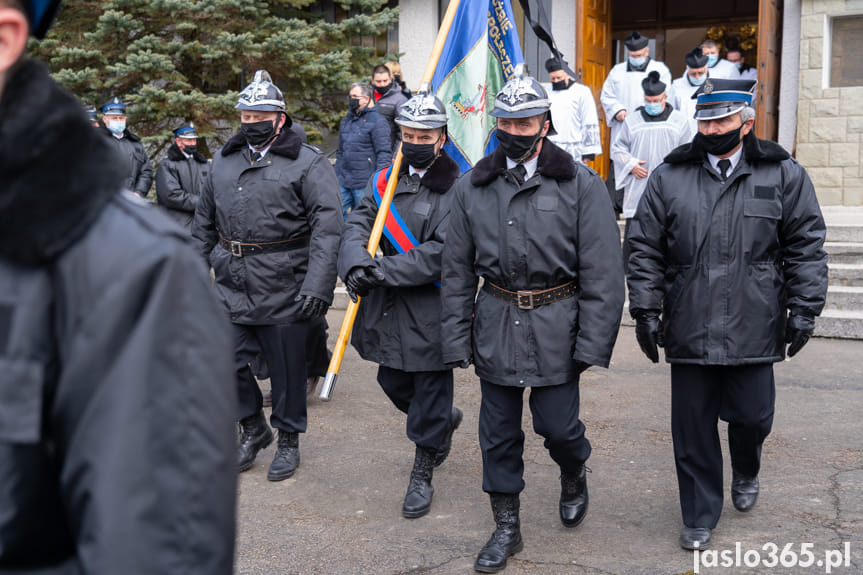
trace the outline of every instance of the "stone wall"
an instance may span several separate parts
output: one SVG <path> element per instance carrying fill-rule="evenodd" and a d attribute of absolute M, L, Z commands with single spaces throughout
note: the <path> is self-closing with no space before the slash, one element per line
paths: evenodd
<path fill-rule="evenodd" d="M 863 0 L 801 0 L 800 67 L 796 158 L 807 169 L 822 205 L 841 205 L 856 206 L 863 205 L 863 87 L 829 87 L 827 68 L 831 47 L 830 22 L 831 17 L 858 14 L 863 15 Z"/>

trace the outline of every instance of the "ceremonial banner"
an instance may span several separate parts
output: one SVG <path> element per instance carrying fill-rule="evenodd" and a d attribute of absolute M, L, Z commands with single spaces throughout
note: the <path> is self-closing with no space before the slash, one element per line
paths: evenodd
<path fill-rule="evenodd" d="M 445 147 L 448 153 L 459 165 L 463 172 L 469 169 L 480 159 L 496 147 L 498 141 L 491 133 L 495 127 L 494 118 L 488 115 L 492 108 L 495 96 L 505 82 L 515 74 L 515 66 L 524 62 L 509 0 L 460 0 L 458 7 L 432 78 L 432 87 L 447 109 L 449 139 Z"/>

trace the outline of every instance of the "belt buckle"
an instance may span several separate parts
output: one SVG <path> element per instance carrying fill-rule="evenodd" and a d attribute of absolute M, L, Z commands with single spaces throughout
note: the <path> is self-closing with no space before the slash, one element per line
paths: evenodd
<path fill-rule="evenodd" d="M 230 243 L 231 252 L 232 256 L 239 257 L 243 257 L 242 249 L 242 245 L 240 242 L 232 241 Z"/>
<path fill-rule="evenodd" d="M 517 305 L 519 309 L 526 310 L 530 310 L 534 309 L 534 303 L 533 299 L 534 293 L 530 290 L 518 290 L 517 293 Z M 525 297 L 526 299 L 526 304 L 525 301 Z"/>

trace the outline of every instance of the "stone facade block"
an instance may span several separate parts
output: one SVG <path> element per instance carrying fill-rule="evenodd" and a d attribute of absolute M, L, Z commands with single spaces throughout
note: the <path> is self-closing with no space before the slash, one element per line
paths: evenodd
<path fill-rule="evenodd" d="M 816 189 L 827 188 L 839 188 L 841 197 L 841 188 L 843 184 L 843 173 L 841 168 L 819 168 L 815 167 L 806 169 Z"/>
<path fill-rule="evenodd" d="M 831 117 L 839 115 L 840 104 L 840 100 L 836 99 L 818 99 L 810 101 L 810 109 L 813 117 L 818 117 L 829 116 Z"/>
<path fill-rule="evenodd" d="M 849 135 L 854 134 L 863 134 L 863 116 L 852 116 L 847 118 L 847 132 Z M 798 110 L 798 116 L 799 114 L 799 108 Z"/>
<path fill-rule="evenodd" d="M 860 115 L 863 111 L 863 87 L 847 87 L 839 90 L 839 105 L 838 114 L 845 116 Z"/>
<path fill-rule="evenodd" d="M 860 158 L 859 150 L 860 146 L 857 142 L 849 143 L 838 143 L 834 142 L 829 145 L 830 149 L 829 166 L 858 167 Z"/>
<path fill-rule="evenodd" d="M 815 187 L 817 200 L 821 206 L 842 205 L 843 201 L 842 188 L 821 188 L 816 183 Z"/>
<path fill-rule="evenodd" d="M 805 143 L 810 141 L 809 135 L 810 106 L 808 100 L 800 99 L 798 104 L 797 115 L 797 143 Z"/>
<path fill-rule="evenodd" d="M 799 42 L 800 49 L 799 60 L 801 69 L 809 69 L 809 55 L 810 41 L 801 39 Z"/>
<path fill-rule="evenodd" d="M 809 100 L 822 98 L 822 91 L 823 93 L 822 84 L 823 74 L 821 69 L 813 70 L 801 70 L 800 78 L 799 98 Z"/>
<path fill-rule="evenodd" d="M 826 167 L 830 166 L 830 144 L 824 143 L 798 143 L 796 150 L 796 158 L 800 164 L 807 168 L 822 167 Z"/>
<path fill-rule="evenodd" d="M 843 205 L 858 206 L 863 205 L 863 180 L 859 180 L 856 185 L 846 185 L 844 189 L 843 200 Z"/>
<path fill-rule="evenodd" d="M 847 119 L 840 117 L 829 118 L 824 116 L 823 118 L 813 119 L 810 123 L 809 132 L 810 142 L 846 142 L 846 137 Z"/>
<path fill-rule="evenodd" d="M 826 88 L 822 90 L 822 98 L 829 99 L 835 99 L 840 97 L 840 88 Z M 822 77 L 822 83 L 823 81 L 823 75 Z"/>
<path fill-rule="evenodd" d="M 801 16 L 801 38 L 805 39 L 812 38 L 818 38 L 823 37 L 824 31 L 824 25 L 825 15 L 820 13 Z"/>
<path fill-rule="evenodd" d="M 809 45 L 808 56 L 809 69 L 819 69 L 823 68 L 823 54 L 824 38 L 815 38 L 817 39 L 812 39 L 805 43 Z"/>

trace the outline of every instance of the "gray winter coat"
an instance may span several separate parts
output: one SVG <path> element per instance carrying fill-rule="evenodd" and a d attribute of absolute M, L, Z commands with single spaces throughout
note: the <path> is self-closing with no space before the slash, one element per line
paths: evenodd
<path fill-rule="evenodd" d="M 209 175 L 210 163 L 203 155 L 197 152 L 190 158 L 186 157 L 176 144 L 172 144 L 168 150 L 167 155 L 159 164 L 156 173 L 156 193 L 158 204 L 165 208 L 166 213 L 191 234 L 194 213 L 203 187 Z"/>
<path fill-rule="evenodd" d="M 193 231 L 201 253 L 214 269 L 217 291 L 235 324 L 268 325 L 300 321 L 301 302 L 294 301 L 299 295 L 311 295 L 331 304 L 335 285 L 339 238 L 343 223 L 338 186 L 331 165 L 319 151 L 301 142 L 299 135 L 290 129 L 283 129 L 263 158 L 254 165 L 250 164 L 248 147 L 241 133 L 229 140 L 213 160 L 210 176 L 198 203 Z M 264 243 L 306 238 L 310 240 L 285 250 L 236 257 L 220 243 L 220 234 L 224 239 L 246 243 Z"/>
<path fill-rule="evenodd" d="M 9 82 L 0 107 L 0 327 L 0 573 L 47 575 L 142 574 L 231 575 L 233 564 L 236 486 L 236 384 L 233 370 L 231 334 L 202 263 L 177 226 L 154 207 L 128 193 L 119 194 L 126 173 L 115 153 L 81 113 L 80 103 L 57 86 L 40 63 L 24 61 Z M 64 135 L 46 143 L 43 132 Z"/>
<path fill-rule="evenodd" d="M 390 129 L 390 136 L 391 148 L 394 152 L 397 144 L 400 140 L 400 130 L 394 119 L 398 116 L 398 108 L 408 100 L 408 96 L 403 93 L 400 86 L 397 83 L 393 82 L 385 94 L 380 97 L 375 103 L 375 108 L 381 116 L 385 117 Z"/>
<path fill-rule="evenodd" d="M 723 186 L 696 141 L 675 149 L 652 174 L 630 228 L 629 291 L 630 311 L 634 316 L 643 310 L 662 311 L 667 362 L 676 363 L 731 365 L 775 362 L 784 359 L 786 310 L 810 316 L 820 315 L 827 294 L 827 256 L 822 247 L 825 235 L 825 226 L 811 181 L 803 168 L 778 145 L 749 135 L 744 138 L 743 156 Z"/>
<path fill-rule="evenodd" d="M 444 362 L 457 362 L 472 356 L 478 376 L 499 385 L 524 386 L 558 385 L 574 380 L 579 372 L 577 361 L 607 367 L 618 332 L 624 296 L 623 271 L 619 233 L 604 183 L 592 169 L 574 163 L 571 156 L 545 138 L 538 160 L 537 173 L 520 187 L 506 168 L 505 156 L 499 147 L 456 182 L 443 256 L 442 309 Z M 484 290 L 475 295 L 480 276 L 509 291 L 549 289 L 575 280 L 578 295 L 526 311 L 496 298 Z"/>
<path fill-rule="evenodd" d="M 384 235 L 379 245 L 384 255 L 377 262 L 385 277 L 384 285 L 374 289 L 362 300 L 352 334 L 351 342 L 363 358 L 385 366 L 409 372 L 446 370 L 441 355 L 440 288 L 433 283 L 440 280 L 443 243 L 451 196 L 448 191 L 459 174 L 459 167 L 444 151 L 418 183 L 408 181 L 408 165 L 404 162 L 392 202 L 419 243 L 417 247 L 400 255 Z M 363 202 L 349 216 L 341 242 L 339 258 L 339 274 L 344 279 L 353 267 L 369 265 L 373 261 L 366 249 L 371 229 L 378 211 L 372 192 L 374 181 L 370 181 Z"/>
<path fill-rule="evenodd" d="M 373 172 L 390 165 L 392 161 L 392 143 L 390 137 L 390 129 L 385 119 L 373 108 L 364 108 L 356 114 L 349 111 L 341 121 L 339 131 L 339 140 L 335 168 L 339 185 L 352 190 L 363 189 L 366 185 Z"/>
<path fill-rule="evenodd" d="M 103 126 L 99 128 L 115 150 L 119 152 L 125 163 L 125 188 L 143 197 L 148 195 L 153 179 L 153 174 L 148 155 L 139 137 L 126 129 L 123 138 L 114 137 L 107 127 Z"/>

